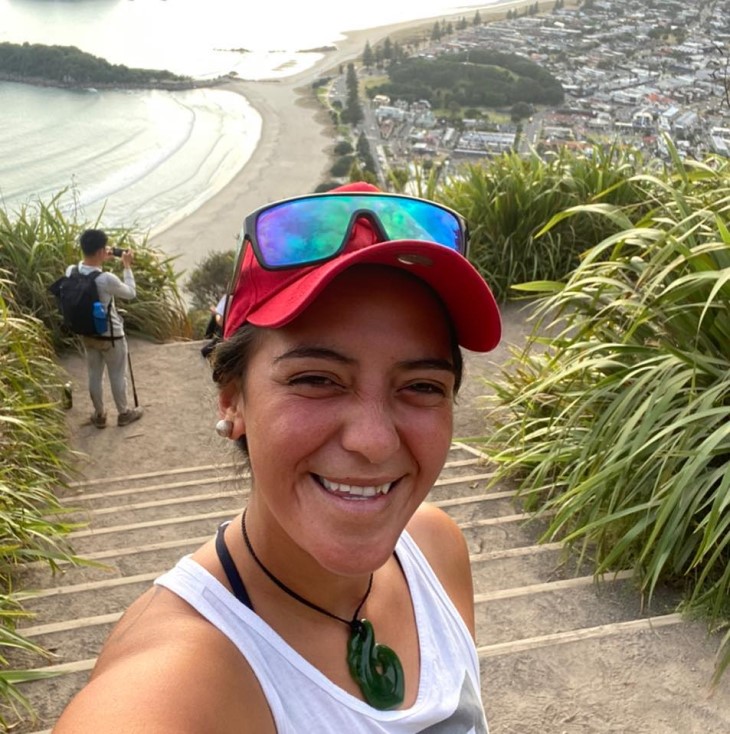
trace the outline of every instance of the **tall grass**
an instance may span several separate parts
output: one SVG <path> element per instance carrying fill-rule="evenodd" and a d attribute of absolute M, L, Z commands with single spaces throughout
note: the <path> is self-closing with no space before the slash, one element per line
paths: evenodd
<path fill-rule="evenodd" d="M 576 266 L 582 251 L 619 229 L 612 220 L 587 211 L 583 216 L 561 221 L 540 237 L 536 236 L 550 218 L 570 207 L 596 203 L 642 207 L 645 203 L 633 176 L 651 165 L 638 152 L 614 147 L 596 147 L 589 158 L 565 149 L 541 156 L 534 152 L 527 158 L 510 152 L 483 163 L 467 164 L 455 175 L 448 177 L 435 192 L 436 199 L 462 213 L 469 223 L 471 239 L 470 258 L 488 282 L 498 300 L 507 300 L 512 285 L 534 280 L 550 280 L 563 278 Z"/>
<path fill-rule="evenodd" d="M 73 560 L 64 538 L 71 526 L 63 522 L 55 492 L 57 486 L 69 472 L 69 461 L 63 411 L 59 407 L 61 377 L 45 329 L 38 320 L 19 315 L 10 293 L 12 284 L 0 270 L 0 700 L 4 705 L 0 712 L 0 726 L 6 724 L 3 714 L 19 707 L 29 710 L 25 701 L 18 691 L 17 684 L 37 676 L 34 672 L 8 670 L 8 659 L 15 649 L 39 654 L 43 651 L 16 631 L 17 622 L 26 616 L 13 589 L 13 577 L 19 566 L 30 561 L 43 561 L 54 567 L 60 560 Z"/>
<path fill-rule="evenodd" d="M 67 266 L 82 259 L 76 240 L 85 226 L 66 218 L 57 204 L 63 192 L 49 202 L 25 206 L 12 215 L 0 209 L 0 667 L 0 725 L 5 726 L 9 715 L 17 717 L 19 708 L 31 711 L 16 685 L 42 674 L 8 669 L 14 650 L 42 654 L 42 650 L 16 630 L 17 621 L 27 616 L 13 588 L 13 577 L 20 566 L 31 561 L 42 561 L 54 568 L 61 561 L 77 561 L 64 539 L 72 527 L 63 522 L 61 506 L 54 493 L 70 473 L 70 455 L 64 415 L 59 403 L 63 379 L 55 360 L 55 351 L 77 344 L 77 339 L 64 329 L 56 302 L 47 287 L 64 273 Z M 161 341 L 190 335 L 190 328 L 171 259 L 149 247 L 145 238 L 139 239 L 126 229 L 107 230 L 113 245 L 135 250 L 134 269 L 138 298 L 117 305 L 124 310 L 126 331 Z M 121 262 L 114 262 L 111 267 L 121 275 Z"/>
<path fill-rule="evenodd" d="M 39 202 L 33 205 L 25 205 L 12 214 L 0 209 L 0 267 L 14 275 L 10 290 L 20 312 L 40 319 L 49 330 L 56 349 L 73 344 L 75 338 L 65 330 L 54 298 L 48 290 L 49 285 L 63 274 L 68 265 L 79 261 L 82 256 L 77 243 L 78 235 L 86 226 L 67 218 L 57 204 L 64 191 L 47 203 Z M 137 298 L 117 305 L 125 313 L 125 326 L 129 332 L 160 341 L 189 336 L 190 330 L 173 265 L 173 260 L 148 246 L 146 237 L 139 239 L 130 230 L 111 228 L 108 232 L 114 245 L 135 250 L 135 258 L 133 268 L 137 286 Z M 109 268 L 121 275 L 121 262 L 116 262 Z"/>
<path fill-rule="evenodd" d="M 720 627 L 730 619 L 730 233 L 727 224 L 730 207 L 730 162 L 718 159 L 686 164 L 675 158 L 673 167 L 663 175 L 636 175 L 627 183 L 642 192 L 643 206 L 629 208 L 581 206 L 555 216 L 537 235 L 538 240 L 574 218 L 603 217 L 623 228 L 584 252 L 578 265 L 565 282 L 532 282 L 522 290 L 543 295 L 537 310 L 538 325 L 527 347 L 505 370 L 501 380 L 492 384 L 501 406 L 500 425 L 487 448 L 498 467 L 497 478 L 515 477 L 529 507 L 543 513 L 548 521 L 545 539 L 562 539 L 594 557 L 598 571 L 630 567 L 649 597 L 661 582 L 680 584 L 686 591 L 686 609 L 703 614 Z M 719 652 L 717 676 L 730 664 L 730 633 Z"/>

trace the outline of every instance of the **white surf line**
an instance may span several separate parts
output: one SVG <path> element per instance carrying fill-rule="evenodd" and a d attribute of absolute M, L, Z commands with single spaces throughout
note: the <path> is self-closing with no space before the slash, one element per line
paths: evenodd
<path fill-rule="evenodd" d="M 556 633 L 478 647 L 477 652 L 479 658 L 484 659 L 524 652 L 575 642 L 643 631 L 649 631 L 681 623 L 685 621 L 679 612 L 655 617 L 608 624 Z"/>

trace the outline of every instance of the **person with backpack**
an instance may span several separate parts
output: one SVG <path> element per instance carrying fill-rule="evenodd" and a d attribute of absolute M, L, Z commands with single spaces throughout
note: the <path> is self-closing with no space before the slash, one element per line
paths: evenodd
<path fill-rule="evenodd" d="M 131 267 L 134 255 L 130 249 L 120 253 L 123 268 L 123 282 L 113 273 L 103 271 L 102 267 L 105 262 L 114 256 L 112 249 L 107 247 L 108 237 L 104 231 L 99 229 L 86 229 L 80 236 L 79 240 L 83 256 L 82 262 L 69 266 L 66 271 L 66 278 L 83 277 L 87 279 L 85 285 L 91 290 L 89 283 L 95 285 L 99 301 L 105 310 L 106 328 L 101 332 L 101 326 L 97 326 L 96 334 L 81 334 L 87 358 L 89 394 L 95 409 L 89 421 L 99 429 L 106 428 L 107 420 L 103 396 L 103 377 L 105 367 L 108 372 L 112 394 L 118 413 L 117 426 L 125 426 L 141 418 L 143 411 L 141 406 L 129 407 L 127 397 L 127 376 L 128 346 L 124 331 L 124 323 L 115 306 L 114 298 L 129 300 L 136 297 L 135 278 Z"/>

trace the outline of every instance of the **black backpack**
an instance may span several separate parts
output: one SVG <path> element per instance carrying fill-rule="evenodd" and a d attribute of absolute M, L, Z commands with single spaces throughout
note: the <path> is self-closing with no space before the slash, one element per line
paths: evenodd
<path fill-rule="evenodd" d="M 78 266 L 74 266 L 69 275 L 61 277 L 49 287 L 50 292 L 56 296 L 64 323 L 73 333 L 89 336 L 97 336 L 101 333 L 96 328 L 94 316 L 94 304 L 99 301 L 98 289 L 95 281 L 102 271 L 96 270 L 88 274 L 80 273 Z"/>

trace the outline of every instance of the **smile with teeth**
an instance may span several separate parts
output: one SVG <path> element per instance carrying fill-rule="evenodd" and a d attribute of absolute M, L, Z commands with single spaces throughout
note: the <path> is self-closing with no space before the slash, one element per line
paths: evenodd
<path fill-rule="evenodd" d="M 318 482 L 329 492 L 341 495 L 346 495 L 353 498 L 361 499 L 365 499 L 379 495 L 387 495 L 396 482 L 390 482 L 377 485 L 354 485 L 331 481 L 317 475 Z"/>

